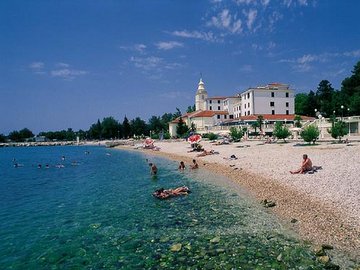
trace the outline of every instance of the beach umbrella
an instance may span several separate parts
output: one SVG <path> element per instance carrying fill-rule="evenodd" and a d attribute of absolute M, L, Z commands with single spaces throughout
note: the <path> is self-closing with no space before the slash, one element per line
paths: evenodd
<path fill-rule="evenodd" d="M 197 143 L 201 141 L 202 138 L 201 135 L 197 134 L 193 134 L 195 135 L 190 135 L 192 136 L 188 137 L 188 142 L 191 144 Z"/>
<path fill-rule="evenodd" d="M 146 146 L 150 146 L 154 144 L 154 140 L 150 138 L 146 138 L 144 142 L 145 147 Z"/>

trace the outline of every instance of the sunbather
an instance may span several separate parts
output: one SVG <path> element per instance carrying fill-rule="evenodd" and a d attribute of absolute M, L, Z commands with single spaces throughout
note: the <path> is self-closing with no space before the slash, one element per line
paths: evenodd
<path fill-rule="evenodd" d="M 174 189 L 166 189 L 162 188 L 157 190 L 153 193 L 153 196 L 160 199 L 165 199 L 181 195 L 186 195 L 190 193 L 190 189 L 188 187 L 184 186 L 183 187 L 179 187 Z"/>
<path fill-rule="evenodd" d="M 294 171 L 290 171 L 291 174 L 303 174 L 309 171 L 312 171 L 313 168 L 312 163 L 312 162 L 306 153 L 305 155 L 304 153 L 303 158 L 302 164 L 301 166 L 298 170 Z"/>

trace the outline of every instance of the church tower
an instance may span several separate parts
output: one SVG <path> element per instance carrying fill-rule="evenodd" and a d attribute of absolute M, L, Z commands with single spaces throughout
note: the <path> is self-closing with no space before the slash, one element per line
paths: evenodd
<path fill-rule="evenodd" d="M 205 89 L 204 83 L 202 80 L 202 78 L 201 77 L 198 86 L 198 88 L 195 97 L 195 107 L 196 111 L 201 110 L 206 110 L 206 100 L 208 96 L 208 94 L 206 90 Z"/>

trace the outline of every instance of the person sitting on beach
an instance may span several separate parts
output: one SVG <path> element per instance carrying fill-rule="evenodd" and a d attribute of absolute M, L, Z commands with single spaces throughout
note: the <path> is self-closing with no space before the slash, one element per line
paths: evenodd
<path fill-rule="evenodd" d="M 185 165 L 183 161 L 181 161 L 178 168 L 180 170 L 185 170 Z"/>
<path fill-rule="evenodd" d="M 190 193 L 190 189 L 188 187 L 184 186 L 183 187 L 179 187 L 174 189 L 167 189 L 161 188 L 157 190 L 153 193 L 153 196 L 160 199 L 165 199 L 181 195 L 187 195 Z"/>
<path fill-rule="evenodd" d="M 193 165 L 190 165 L 191 169 L 198 169 L 199 167 L 195 159 L 193 159 Z"/>
<path fill-rule="evenodd" d="M 149 163 L 150 169 L 150 174 L 152 175 L 156 175 L 158 170 L 155 164 L 151 163 Z"/>
<path fill-rule="evenodd" d="M 301 168 L 295 171 L 290 171 L 291 174 L 303 174 L 307 172 L 312 170 L 313 169 L 312 162 L 306 153 L 305 155 L 304 153 Z"/>

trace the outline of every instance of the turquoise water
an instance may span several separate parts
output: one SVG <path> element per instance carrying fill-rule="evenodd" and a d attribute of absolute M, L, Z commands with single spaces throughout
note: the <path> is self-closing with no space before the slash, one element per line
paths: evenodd
<path fill-rule="evenodd" d="M 138 153 L 107 149 L 99 147 L 74 147 L 0 148 L 0 269 L 272 269 L 323 269 L 315 261 L 308 249 L 282 228 L 278 222 L 255 203 L 248 199 L 245 193 L 221 177 L 203 170 L 179 172 L 175 162 Z M 182 185 L 188 185 L 193 192 L 186 196 L 162 201 L 152 197 L 151 193 L 160 187 L 173 188 Z M 146 158 L 156 163 L 160 174 L 154 178 L 150 176 Z M 21 167 L 13 168 L 13 158 Z M 64 168 L 56 168 L 56 164 L 63 164 Z M 71 165 L 76 160 L 76 166 Z"/>

